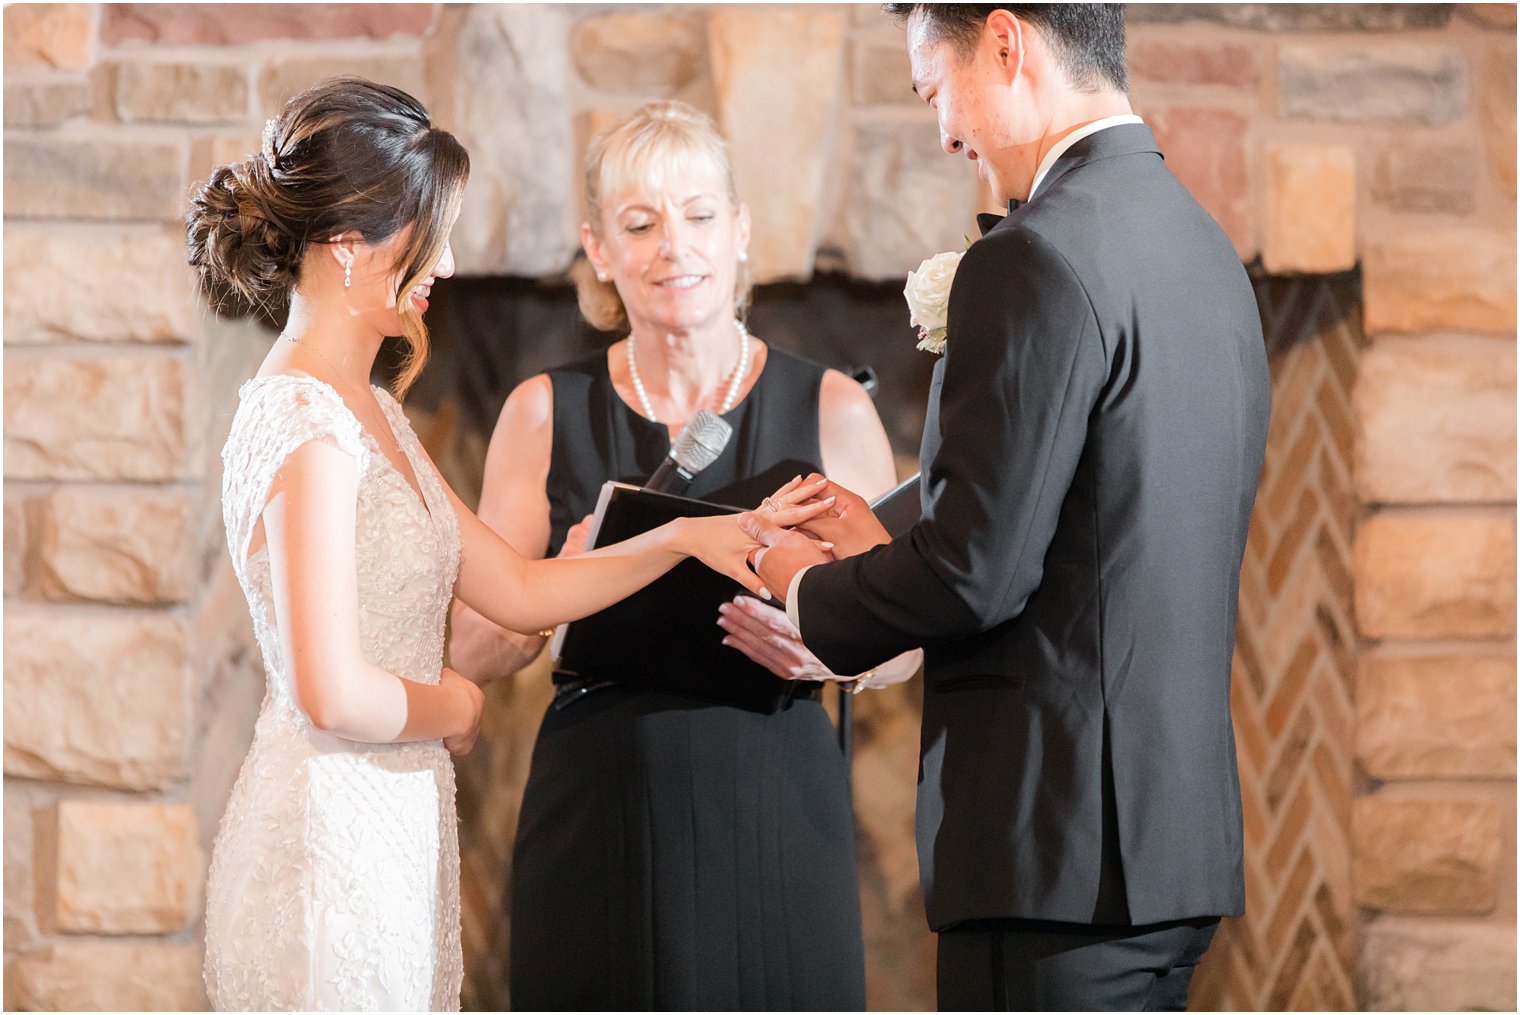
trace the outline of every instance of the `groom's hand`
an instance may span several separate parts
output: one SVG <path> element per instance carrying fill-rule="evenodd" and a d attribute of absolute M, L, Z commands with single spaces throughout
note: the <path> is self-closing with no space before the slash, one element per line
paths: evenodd
<path fill-rule="evenodd" d="M 823 483 L 817 498 L 834 497 L 832 509 L 796 527 L 801 531 L 813 537 L 833 544 L 832 551 L 836 559 L 860 554 L 874 547 L 891 541 L 890 535 L 881 524 L 864 498 L 842 486 L 816 473 L 807 478 L 806 483 L 813 484 Z"/>
<path fill-rule="evenodd" d="M 799 532 L 782 528 L 772 521 L 768 512 L 744 512 L 737 516 L 739 527 L 763 547 L 752 556 L 752 563 L 766 588 L 780 600 L 788 594 L 793 576 L 803 568 L 811 565 L 830 562 L 834 558 L 819 542 Z"/>

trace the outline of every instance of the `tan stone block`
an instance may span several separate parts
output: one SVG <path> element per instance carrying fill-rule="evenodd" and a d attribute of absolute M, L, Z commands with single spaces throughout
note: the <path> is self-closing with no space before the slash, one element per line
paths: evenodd
<path fill-rule="evenodd" d="M 1131 40 L 1125 55 L 1131 78 L 1162 84 L 1193 85 L 1219 85 L 1243 88 L 1255 88 L 1261 76 L 1257 47 L 1212 41 L 1206 44 L 1191 43 L 1165 38 L 1145 37 Z"/>
<path fill-rule="evenodd" d="M 1420 639 L 1509 637 L 1515 630 L 1515 522 L 1509 511 L 1384 511 L 1375 513 L 1360 526 L 1355 545 L 1355 608 L 1359 630 L 1368 638 Z"/>
<path fill-rule="evenodd" d="M 354 59 L 333 57 L 291 57 L 278 60 L 263 68 L 258 77 L 259 115 L 268 117 L 278 115 L 290 99 L 308 88 L 329 78 L 361 72 Z M 426 106 L 429 102 L 423 74 L 423 64 L 420 55 L 369 56 L 362 61 L 362 76 L 397 87 L 415 97 Z"/>
<path fill-rule="evenodd" d="M 1434 226 L 1379 231 L 1362 239 L 1365 330 L 1370 334 L 1385 332 L 1414 333 L 1457 330 L 1499 334 L 1514 334 L 1516 316 L 1516 256 L 1514 227 Z"/>
<path fill-rule="evenodd" d="M 1438 778 L 1513 778 L 1516 772 L 1516 658 L 1511 652 L 1500 655 L 1369 655 L 1362 660 L 1355 697 L 1357 757 L 1365 774 L 1379 780 Z"/>
<path fill-rule="evenodd" d="M 1516 105 L 1516 43 L 1512 34 L 1510 39 L 1485 58 L 1478 86 L 1478 119 L 1487 152 L 1490 171 L 1501 190 L 1513 200 L 1515 195 L 1517 132 Z M 1512 5 L 1493 5 L 1508 8 L 1512 33 L 1515 9 Z"/>
<path fill-rule="evenodd" d="M 126 220 L 177 221 L 183 213 L 185 194 L 185 150 L 183 144 L 154 141 L 115 141 L 48 138 L 14 138 L 5 144 L 4 193 L 7 220 L 68 218 Z"/>
<path fill-rule="evenodd" d="M 7 785 L 4 795 L 4 936 L 7 950 L 16 951 L 33 946 L 39 937 L 37 911 L 33 824 L 33 801 L 26 795 Z"/>
<path fill-rule="evenodd" d="M 425 62 L 429 91 L 437 98 L 436 121 L 454 133 L 471 154 L 471 176 L 451 242 L 461 274 L 502 274 L 534 277 L 565 272 L 579 249 L 577 209 L 582 176 L 576 157 L 571 65 L 568 52 L 569 8 L 549 5 L 461 5 L 445 9 L 437 32 L 430 39 Z"/>
<path fill-rule="evenodd" d="M 1135 5 L 1126 14 L 1126 21 L 1139 25 L 1199 22 L 1272 33 L 1314 33 L 1389 32 L 1444 28 L 1451 18 L 1450 4 L 1244 4 L 1144 3 Z"/>
<path fill-rule="evenodd" d="M 738 188 L 757 224 L 750 247 L 751 270 L 758 283 L 811 276 L 816 242 L 823 231 L 819 213 L 840 118 L 837 112 L 844 88 L 842 50 L 847 8 L 831 5 L 805 7 L 715 7 L 708 15 L 708 35 L 720 124 L 730 144 Z M 807 88 L 777 89 L 776 74 L 784 66 L 789 79 L 808 82 Z"/>
<path fill-rule="evenodd" d="M 1242 258 L 1250 261 L 1257 251 L 1250 185 L 1248 149 L 1250 118 L 1229 109 L 1172 108 L 1147 116 L 1170 170 L 1223 229 Z"/>
<path fill-rule="evenodd" d="M 261 143 L 260 130 L 256 125 L 250 125 L 240 128 L 234 127 L 196 137 L 189 152 L 189 177 L 191 181 L 190 189 L 193 193 L 202 186 L 215 170 L 225 165 L 247 161 L 256 153 Z"/>
<path fill-rule="evenodd" d="M 1363 1011 L 1514 1011 L 1516 1004 L 1516 932 L 1514 926 L 1458 922 L 1377 918 L 1364 929 L 1358 972 Z"/>
<path fill-rule="evenodd" d="M 68 932 L 111 933 L 173 933 L 198 920 L 204 862 L 197 840 L 194 810 L 183 804 L 129 803 L 64 800 L 58 806 L 58 866 L 57 911 L 59 929 Z"/>
<path fill-rule="evenodd" d="M 4 504 L 4 594 L 6 599 L 21 596 L 25 583 L 25 572 L 27 556 L 27 529 L 24 503 L 19 499 L 5 499 Z"/>
<path fill-rule="evenodd" d="M 1361 122 L 1442 124 L 1459 120 L 1467 111 L 1469 76 L 1466 60 L 1458 49 L 1421 43 L 1379 43 L 1375 45 L 1315 42 L 1280 46 L 1278 89 L 1280 111 L 1284 116 L 1340 122 Z"/>
<path fill-rule="evenodd" d="M 1443 141 L 1420 143 L 1399 137 L 1377 160 L 1370 183 L 1370 194 L 1375 201 L 1396 211 L 1437 213 L 1458 215 L 1470 213 L 1476 206 L 1477 169 L 1470 151 Z"/>
<path fill-rule="evenodd" d="M 1517 9 L 1515 4 L 1499 2 L 1462 3 L 1456 6 L 1459 14 L 1463 19 L 1487 28 L 1503 31 L 1508 30 L 1512 35 L 1517 25 Z"/>
<path fill-rule="evenodd" d="M 8 359 L 4 375 L 4 438 L 6 479 L 112 479 L 162 481 L 189 476 L 192 444 L 187 368 L 179 359 L 166 356 L 140 357 Z"/>
<path fill-rule="evenodd" d="M 94 61 L 98 19 L 94 4 L 53 3 L 49 4 L 7 4 L 4 11 L 4 63 L 7 70 L 29 67 L 86 68 Z"/>
<path fill-rule="evenodd" d="M 389 4 L 317 3 L 290 5 L 255 3 L 182 4 L 178 3 L 115 3 L 104 5 L 101 37 L 109 47 L 139 41 L 168 46 L 239 46 L 266 40 L 384 39 L 425 34 L 434 19 L 434 4 Z"/>
<path fill-rule="evenodd" d="M 1393 800 L 1377 795 L 1355 800 L 1352 813 L 1353 873 L 1357 903 L 1365 907 L 1400 913 L 1436 914 L 1487 913 L 1497 905 L 1503 837 L 1502 811 L 1495 804 L 1484 801 L 1428 800 Z"/>
<path fill-rule="evenodd" d="M 1284 144 L 1269 149 L 1266 160 L 1267 171 L 1266 210 L 1262 255 L 1265 268 L 1272 273 L 1332 273 L 1351 269 L 1356 262 L 1356 164 L 1351 148 L 1342 145 Z"/>
<path fill-rule="evenodd" d="M 912 89 L 911 69 L 905 47 L 901 42 L 891 45 L 869 45 L 856 40 L 851 47 L 851 93 L 853 101 L 859 105 L 887 105 L 919 107 L 924 103 Z"/>
<path fill-rule="evenodd" d="M 673 95 L 707 72 L 705 40 L 701 18 L 691 13 L 660 14 L 615 12 L 579 20 L 570 33 L 570 54 L 580 78 L 593 87 L 608 91 Z"/>
<path fill-rule="evenodd" d="M 204 1011 L 209 1009 L 202 978 L 203 951 L 199 945 L 166 942 L 64 941 L 43 950 L 23 955 L 8 966 L 5 987 L 7 1008 L 42 1011 Z"/>
<path fill-rule="evenodd" d="M 964 160 L 947 158 L 934 143 L 936 129 L 932 121 L 862 123 L 855 134 L 854 170 L 843 199 L 843 235 L 834 242 L 844 250 L 848 271 L 856 277 L 900 282 L 926 258 L 943 251 L 963 251 L 967 234 L 975 235 L 974 214 L 977 208 L 978 184 L 974 168 Z M 913 200 L 904 201 L 904 194 L 913 194 Z"/>
<path fill-rule="evenodd" d="M 248 71 L 240 65 L 199 62 L 121 62 L 113 68 L 116 113 L 123 122 L 215 123 L 250 119 Z"/>
<path fill-rule="evenodd" d="M 8 128 L 50 128 L 74 117 L 86 114 L 91 110 L 92 92 L 89 81 L 83 78 L 67 77 L 34 81 L 7 81 L 4 86 L 4 125 Z"/>
<path fill-rule="evenodd" d="M 1353 400 L 1360 423 L 1356 453 L 1355 479 L 1359 496 L 1368 503 L 1514 502 L 1516 493 L 1516 349 L 1513 339 L 1455 335 L 1417 337 L 1387 337 L 1364 350 Z"/>
<path fill-rule="evenodd" d="M 199 319 L 192 273 L 186 262 L 184 230 L 158 227 L 83 226 L 67 228 L 17 223 L 5 226 L 4 263 L 4 340 L 8 344 L 60 341 L 139 342 L 184 342 L 191 338 Z"/>
<path fill-rule="evenodd" d="M 194 501 L 189 494 L 173 490 L 113 489 L 105 490 L 63 487 L 43 501 L 38 536 L 41 592 L 47 599 L 81 599 L 140 604 L 184 603 L 195 587 Z"/>
<path fill-rule="evenodd" d="M 169 614 L 12 607 L 6 611 L 3 673 L 6 708 L 4 766 L 5 774 L 138 790 L 161 788 L 187 775 L 193 681 L 188 664 L 187 634 L 181 623 Z"/>

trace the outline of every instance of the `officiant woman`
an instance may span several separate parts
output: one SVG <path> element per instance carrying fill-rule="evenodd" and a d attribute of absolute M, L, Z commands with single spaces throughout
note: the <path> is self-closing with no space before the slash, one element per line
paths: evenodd
<path fill-rule="evenodd" d="M 774 676 L 775 693 L 756 697 L 753 684 L 719 668 L 696 694 L 656 688 L 661 658 L 627 658 L 615 672 L 575 674 L 546 712 L 534 749 L 512 861 L 510 991 L 514 1009 L 861 1010 L 865 1004 L 860 909 L 848 773 L 819 694 L 831 674 L 805 649 L 781 609 L 744 595 L 710 618 L 738 669 L 757 662 Z M 683 425 L 700 409 L 716 413 L 734 428 L 731 442 L 685 493 L 717 503 L 751 507 L 792 478 L 816 470 L 869 497 L 889 490 L 895 479 L 888 439 L 867 392 L 847 376 L 772 347 L 746 330 L 747 253 L 753 222 L 736 192 L 726 144 L 705 114 L 679 102 L 647 104 L 593 140 L 587 156 L 578 303 L 592 326 L 625 336 L 596 355 L 524 381 L 507 398 L 488 450 L 479 515 L 526 555 L 572 554 L 583 548 L 587 517 L 605 480 L 642 483 L 657 469 Z M 452 665 L 480 682 L 506 676 L 536 658 L 545 639 L 505 632 L 460 604 L 453 620 Z M 915 652 L 867 676 L 870 685 L 905 679 L 918 667 Z"/>

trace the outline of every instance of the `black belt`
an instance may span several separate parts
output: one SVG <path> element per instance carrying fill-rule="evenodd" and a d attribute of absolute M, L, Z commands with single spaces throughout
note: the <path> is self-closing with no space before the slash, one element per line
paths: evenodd
<path fill-rule="evenodd" d="M 723 685 L 715 683 L 713 693 L 691 691 L 687 689 L 678 690 L 632 679 L 619 679 L 592 677 L 557 670 L 552 673 L 556 691 L 551 707 L 556 710 L 563 709 L 598 691 L 614 688 L 629 690 L 662 690 L 672 693 L 684 694 L 702 700 L 769 714 L 785 709 L 793 701 L 804 700 L 821 701 L 823 683 L 814 681 L 778 681 L 779 687 L 777 693 L 767 695 L 728 693 L 715 689 Z"/>

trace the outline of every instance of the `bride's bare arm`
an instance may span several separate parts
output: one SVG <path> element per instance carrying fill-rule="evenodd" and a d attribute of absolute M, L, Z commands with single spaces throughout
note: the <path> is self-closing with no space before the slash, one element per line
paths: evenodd
<path fill-rule="evenodd" d="M 358 474 L 355 458 L 322 441 L 310 441 L 299 448 L 282 463 L 261 516 L 273 579 L 273 600 L 282 652 L 291 673 L 297 702 L 316 728 L 346 739 L 376 743 L 474 737 L 482 702 L 478 688 L 447 669 L 439 686 L 407 681 L 365 660 L 358 625 L 359 607 L 355 547 Z"/>
<path fill-rule="evenodd" d="M 548 375 L 538 375 L 518 385 L 507 397 L 487 450 L 478 515 L 479 519 L 527 558 L 540 559 L 547 553 L 550 536 L 550 506 L 546 488 L 553 441 L 553 389 Z M 475 611 L 461 598 L 454 599 L 449 645 L 450 663 L 475 682 L 483 683 L 510 675 L 536 659 L 546 640 L 536 632 L 525 634 L 503 628 Z"/>
<path fill-rule="evenodd" d="M 455 510 L 461 531 L 462 559 L 454 593 L 474 610 L 496 625 L 518 632 L 532 632 L 589 615 L 629 596 L 669 570 L 690 555 L 763 597 L 771 595 L 747 564 L 748 553 L 759 546 L 739 529 L 732 516 L 678 519 L 625 541 L 572 557 L 547 560 L 528 560 L 481 521 L 458 498 L 439 475 Z M 784 526 L 798 524 L 828 509 L 828 503 L 820 502 L 803 506 L 791 506 L 771 517 Z M 818 494 L 823 483 L 796 489 L 790 499 L 800 502 Z"/>

